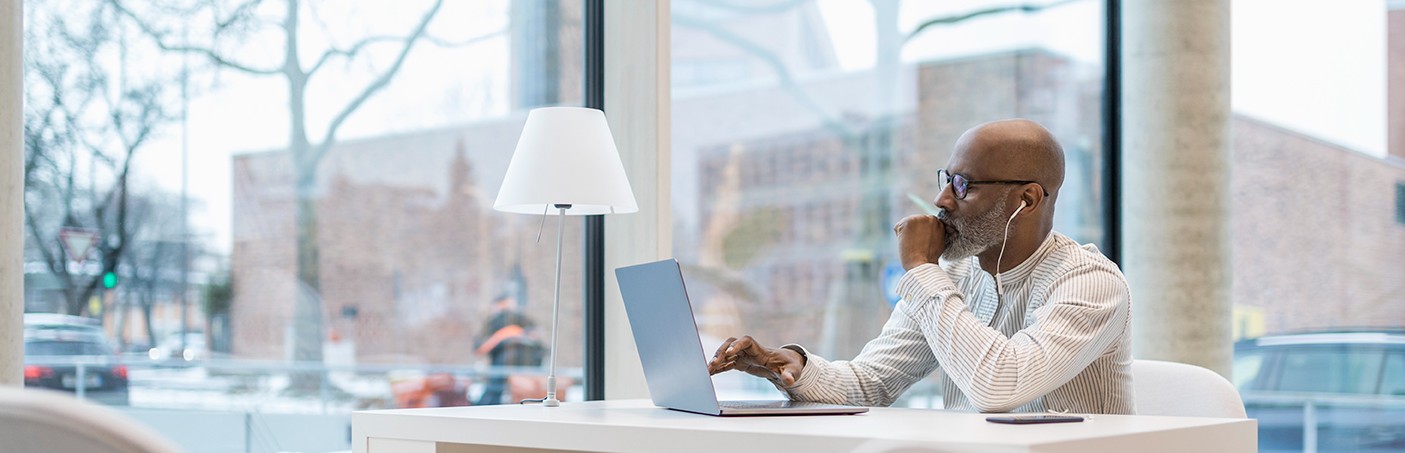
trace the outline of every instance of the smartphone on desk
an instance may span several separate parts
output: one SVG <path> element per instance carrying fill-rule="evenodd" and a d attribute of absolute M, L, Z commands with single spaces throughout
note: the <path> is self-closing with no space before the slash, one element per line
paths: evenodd
<path fill-rule="evenodd" d="M 1037 424 L 1054 423 L 1081 422 L 1085 419 L 1080 416 L 1056 414 L 1029 414 L 1025 415 L 1014 415 L 992 416 L 985 418 L 988 422 L 1008 424 Z"/>

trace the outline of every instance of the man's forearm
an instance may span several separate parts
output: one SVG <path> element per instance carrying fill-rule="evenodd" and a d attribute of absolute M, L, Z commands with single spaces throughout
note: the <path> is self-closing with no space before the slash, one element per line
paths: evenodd
<path fill-rule="evenodd" d="M 811 352 L 806 352 L 807 362 L 795 385 L 788 387 L 777 386 L 793 399 L 799 400 L 870 406 L 889 406 L 912 385 L 932 374 L 938 365 L 921 333 L 906 316 L 895 311 L 885 324 L 879 336 L 866 344 L 860 354 L 851 361 L 829 361 Z M 802 349 L 797 345 L 787 345 Z"/>

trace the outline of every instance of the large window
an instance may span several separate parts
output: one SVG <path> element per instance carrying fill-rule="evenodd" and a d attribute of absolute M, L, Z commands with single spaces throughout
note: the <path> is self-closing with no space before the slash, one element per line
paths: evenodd
<path fill-rule="evenodd" d="M 353 409 L 480 403 L 541 396 L 542 348 L 550 328 L 554 243 L 535 239 L 555 234 L 556 223 L 490 209 L 528 108 L 551 105 L 580 105 L 582 98 L 582 2 L 569 0 L 357 2 L 208 0 L 160 2 L 25 2 L 26 276 L 26 371 L 32 383 L 81 393 L 116 392 L 140 419 L 148 408 L 260 414 L 294 413 L 333 417 L 331 424 L 248 421 L 241 428 L 191 415 L 172 425 L 171 417 L 143 417 L 191 449 L 248 449 L 251 442 L 291 449 L 346 449 L 346 415 Z M 561 317 L 563 345 L 581 336 L 580 304 L 565 303 Z M 583 351 L 563 346 L 558 363 L 566 376 L 579 375 Z M 74 376 L 72 352 L 99 353 L 103 365 Z M 567 222 L 565 256 L 581 256 L 581 223 Z M 580 300 L 581 279 L 565 278 L 562 300 Z M 328 432 L 289 434 L 283 427 L 329 426 Z M 567 259 L 562 274 L 580 275 L 580 260 Z M 578 379 L 562 399 L 581 399 Z M 301 444 L 311 438 L 344 444 Z"/>
<path fill-rule="evenodd" d="M 1023 9 L 994 1 L 943 2 L 832 0 L 751 4 L 681 0 L 672 3 L 673 144 L 672 155 L 674 250 L 682 264 L 706 346 L 730 337 L 747 334 L 772 347 L 795 341 L 826 357 L 848 359 L 877 334 L 897 299 L 888 288 L 900 274 L 890 227 L 904 216 L 931 211 L 937 188 L 936 170 L 944 167 L 956 138 L 966 129 L 986 121 L 1016 117 L 1038 120 L 1056 134 L 1066 149 L 1069 169 L 1054 228 L 1083 242 L 1102 243 L 1106 238 L 1102 208 L 1104 49 L 1105 18 L 1102 1 L 1052 2 Z M 743 396 L 776 392 L 768 383 L 735 372 L 717 376 L 719 391 Z M 910 392 L 903 405 L 929 405 L 940 402 L 929 382 Z"/>
<path fill-rule="evenodd" d="M 1387 451 L 1405 448 L 1405 439 L 1397 428 L 1405 417 L 1405 400 L 1398 395 L 1398 353 L 1385 348 L 1404 342 L 1405 316 L 1405 225 L 1399 221 L 1399 187 L 1405 179 L 1405 3 L 1237 0 L 1232 3 L 1232 176 L 1231 221 L 1232 293 L 1238 349 L 1236 369 L 1261 361 L 1258 350 L 1277 344 L 1296 344 L 1275 361 L 1264 361 L 1260 374 L 1276 377 L 1277 386 L 1240 386 L 1251 417 L 1261 417 L 1261 450 Z"/>

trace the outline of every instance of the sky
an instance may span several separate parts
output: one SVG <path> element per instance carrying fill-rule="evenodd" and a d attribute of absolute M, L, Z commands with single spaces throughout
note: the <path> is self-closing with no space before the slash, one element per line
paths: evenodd
<path fill-rule="evenodd" d="M 1234 110 L 1375 156 L 1385 154 L 1385 0 L 1322 1 L 1318 0 L 1234 0 L 1232 15 L 1232 103 Z M 508 38 L 500 33 L 507 25 L 507 3 L 500 0 L 481 2 L 448 1 L 430 30 L 451 41 L 486 35 L 488 39 L 450 50 L 422 43 L 412 53 L 392 85 L 361 108 L 338 133 L 342 140 L 429 128 L 508 114 Z M 192 198 L 192 231 L 226 254 L 230 246 L 230 156 L 285 148 L 289 135 L 286 82 L 276 77 L 256 78 L 224 70 L 215 85 L 203 89 L 188 104 L 189 193 Z M 1005 14 L 924 32 L 905 48 L 903 59 L 909 62 L 956 57 L 1038 45 L 1090 63 L 1102 61 L 1101 1 L 1088 0 L 1055 7 L 1038 14 Z M 330 33 L 340 45 L 351 41 L 335 37 L 369 33 L 402 34 L 424 9 L 421 2 L 326 2 L 304 34 L 304 61 L 309 63 L 326 43 L 318 38 Z M 872 8 L 863 0 L 817 0 L 843 70 L 862 71 L 874 65 Z M 320 141 L 328 120 L 379 65 L 333 64 L 316 77 L 308 93 L 310 137 Z M 181 130 L 178 124 L 142 153 L 139 178 L 174 192 L 180 191 Z M 902 3 L 900 27 L 910 31 L 920 18 L 1009 4 L 989 1 L 908 1 Z M 250 60 L 276 64 L 277 45 L 249 44 Z M 376 17 L 380 26 L 339 24 L 364 24 L 363 17 Z"/>
<path fill-rule="evenodd" d="M 1050 8 L 1037 14 L 1004 13 L 978 18 L 953 26 L 931 27 L 905 46 L 903 58 L 907 63 L 983 54 L 1016 48 L 1043 47 L 1082 61 L 1100 63 L 1102 58 L 1103 34 L 1101 1 L 1085 0 Z M 868 1 L 842 0 L 816 0 L 829 29 L 842 67 L 848 70 L 860 70 L 874 65 L 874 41 L 873 11 Z M 948 16 L 1013 4 L 1005 1 L 972 0 L 913 1 L 901 2 L 898 21 L 900 30 L 911 32 L 926 18 Z"/>
<path fill-rule="evenodd" d="M 1386 156 L 1386 71 L 1385 62 L 1386 0 L 1231 0 L 1231 102 L 1233 110 L 1376 157 Z M 1054 7 L 1039 14 L 1004 14 L 925 32 L 905 49 L 904 60 L 909 62 L 971 55 L 1013 48 L 1039 46 L 1094 64 L 1102 60 L 1101 1 L 1082 1 Z M 868 2 L 847 0 L 819 0 L 821 11 L 831 29 L 841 65 L 852 71 L 873 66 L 873 12 Z M 906 31 L 915 28 L 918 19 L 1012 4 L 1004 1 L 955 0 L 951 1 L 903 1 L 899 26 Z"/>
<path fill-rule="evenodd" d="M 1236 111 L 1376 157 L 1386 156 L 1386 2 L 1382 0 L 1321 1 L 1317 0 L 1233 0 L 1232 5 L 1232 106 Z"/>

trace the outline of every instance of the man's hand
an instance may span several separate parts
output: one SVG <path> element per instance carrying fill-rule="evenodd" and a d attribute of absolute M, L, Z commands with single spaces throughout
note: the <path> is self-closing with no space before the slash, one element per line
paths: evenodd
<path fill-rule="evenodd" d="M 718 348 L 708 365 L 709 373 L 714 375 L 729 370 L 739 370 L 749 374 L 781 383 L 786 386 L 794 385 L 804 367 L 805 359 L 798 352 L 783 348 L 769 348 L 761 346 L 749 336 L 744 336 L 739 339 L 734 337 L 727 340 Z"/>
<path fill-rule="evenodd" d="M 922 264 L 931 263 L 936 263 L 944 251 L 946 238 L 945 225 L 936 216 L 924 215 L 916 215 L 905 218 L 893 227 L 898 240 L 899 257 L 905 270 L 909 270 Z"/>

